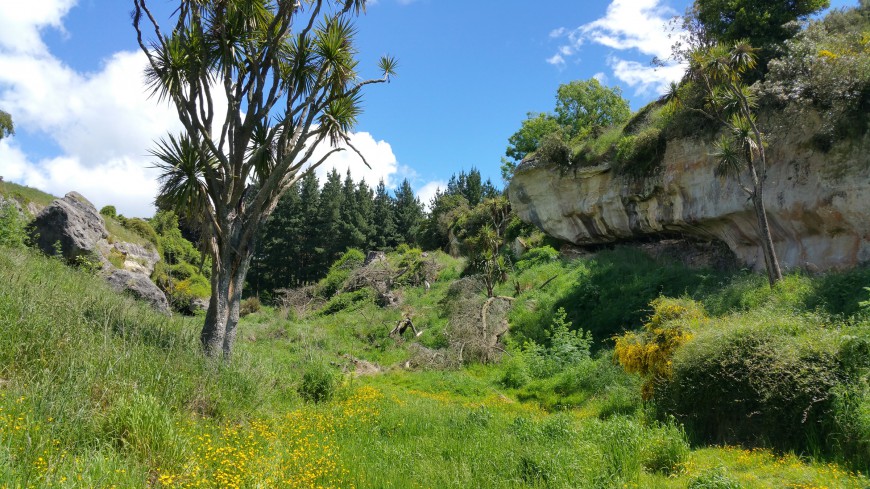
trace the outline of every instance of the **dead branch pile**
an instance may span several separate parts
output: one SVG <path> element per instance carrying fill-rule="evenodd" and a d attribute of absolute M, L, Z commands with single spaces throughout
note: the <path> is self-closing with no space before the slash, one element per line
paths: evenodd
<path fill-rule="evenodd" d="M 450 350 L 454 352 L 460 363 L 476 362 L 489 363 L 497 361 L 505 351 L 502 337 L 508 330 L 507 316 L 513 299 L 509 297 L 496 297 L 486 298 L 482 292 L 486 286 L 483 281 L 476 277 L 469 277 L 457 281 L 452 284 L 442 304 L 448 314 L 449 322 L 445 332 Z"/>
<path fill-rule="evenodd" d="M 294 314 L 296 318 L 303 316 L 314 310 L 317 310 L 325 304 L 325 300 L 315 293 L 315 286 L 311 285 L 302 287 L 290 289 L 279 289 L 275 290 L 276 302 L 282 311 Z"/>

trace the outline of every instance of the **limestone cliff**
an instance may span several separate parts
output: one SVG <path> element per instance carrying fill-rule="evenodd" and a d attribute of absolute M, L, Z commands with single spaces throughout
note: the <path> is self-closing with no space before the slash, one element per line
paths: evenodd
<path fill-rule="evenodd" d="M 734 177 L 716 177 L 711 142 L 695 139 L 669 140 L 660 170 L 655 176 L 639 179 L 617 175 L 608 164 L 571 171 L 563 175 L 556 169 L 528 161 L 519 166 L 509 186 L 509 195 L 513 208 L 522 219 L 537 226 L 551 235 L 579 245 L 602 244 L 666 234 L 677 234 L 704 239 L 717 239 L 727 244 L 741 262 L 755 269 L 764 269 L 763 256 L 758 244 L 756 219 L 750 202 Z M 768 151 L 769 166 L 765 190 L 765 199 L 775 244 L 782 266 L 787 269 L 823 270 L 848 267 L 870 260 L 870 133 L 857 140 L 839 141 L 826 153 L 813 148 L 811 142 L 817 123 L 811 114 L 786 135 L 771 145 Z"/>

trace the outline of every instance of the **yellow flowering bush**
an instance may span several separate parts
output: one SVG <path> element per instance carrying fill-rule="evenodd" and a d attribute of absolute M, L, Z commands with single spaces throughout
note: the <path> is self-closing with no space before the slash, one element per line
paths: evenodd
<path fill-rule="evenodd" d="M 627 372 L 640 374 L 646 378 L 642 390 L 644 399 L 649 399 L 652 395 L 655 382 L 660 379 L 669 377 L 671 373 L 671 358 L 678 347 L 690 340 L 692 336 L 687 327 L 690 322 L 705 319 L 705 315 L 699 304 L 691 300 L 660 297 L 651 302 L 654 312 L 645 324 L 642 332 L 630 332 L 615 338 L 614 358 Z"/>

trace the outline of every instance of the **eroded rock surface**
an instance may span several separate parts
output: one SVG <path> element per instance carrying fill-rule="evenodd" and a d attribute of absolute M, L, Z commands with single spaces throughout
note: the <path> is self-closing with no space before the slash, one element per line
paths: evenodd
<path fill-rule="evenodd" d="M 108 237 L 104 221 L 92 204 L 79 194 L 75 192 L 69 192 L 65 197 L 56 200 L 37 215 L 33 222 L 32 229 L 32 237 L 36 245 L 47 254 L 51 255 L 55 254 L 56 242 L 61 246 L 59 250 L 65 259 L 72 262 L 81 257 L 86 257 L 97 254 L 98 248 L 98 243 Z"/>
<path fill-rule="evenodd" d="M 655 235 L 681 235 L 703 239 L 713 238 L 724 242 L 742 263 L 760 271 L 765 266 L 757 235 L 757 221 L 750 201 L 734 177 L 717 177 L 714 173 L 716 163 L 710 142 L 692 139 L 669 141 L 661 170 L 656 176 L 640 180 L 618 175 L 607 165 L 582 169 L 561 176 L 558 170 L 527 162 L 521 165 L 510 183 L 509 194 L 513 208 L 524 221 L 535 224 L 549 234 L 579 245 L 605 244 Z M 794 130 L 768 149 L 769 166 L 765 189 L 765 199 L 774 240 L 781 264 L 786 269 L 800 268 L 817 271 L 850 267 L 870 260 L 870 134 L 858 140 L 841 141 L 826 153 L 812 148 L 813 124 L 807 123 Z"/>
<path fill-rule="evenodd" d="M 133 243 L 123 242 L 109 242 L 104 220 L 92 204 L 76 192 L 70 192 L 64 198 L 55 200 L 52 204 L 41 211 L 33 221 L 32 236 L 40 248 L 46 253 L 52 255 L 58 250 L 67 261 L 74 263 L 80 258 L 91 260 L 96 259 L 102 267 L 101 274 L 113 288 L 119 291 L 126 291 L 139 298 L 147 301 L 161 312 L 169 312 L 169 305 L 165 295 L 149 278 L 160 258 L 159 254 L 152 248 Z M 122 269 L 113 266 L 110 257 L 123 257 Z M 59 242 L 59 250 L 54 249 Z"/>

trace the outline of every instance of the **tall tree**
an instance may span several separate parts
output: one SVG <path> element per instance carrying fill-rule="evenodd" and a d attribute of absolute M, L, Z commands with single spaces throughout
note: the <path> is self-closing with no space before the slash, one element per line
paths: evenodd
<path fill-rule="evenodd" d="M 302 235 L 305 216 L 302 212 L 302 202 L 300 194 L 300 184 L 298 182 L 283 195 L 272 214 L 262 225 L 259 233 L 257 250 L 252 258 L 250 269 L 247 278 L 247 283 L 259 296 L 262 292 L 267 296 L 275 289 L 289 286 L 299 279 L 301 244 L 298 238 Z"/>
<path fill-rule="evenodd" d="M 352 17 L 364 11 L 366 0 L 307 0 L 303 2 L 284 0 L 180 0 L 167 29 L 162 29 L 144 0 L 134 0 L 133 22 L 139 46 L 149 62 L 145 74 L 157 99 L 173 103 L 184 128 L 184 136 L 167 140 L 154 151 L 163 175 L 158 199 L 200 217 L 212 259 L 212 294 L 200 338 L 205 354 L 230 356 L 236 338 L 240 299 L 259 227 L 276 207 L 281 196 L 305 174 L 345 147 L 354 149 L 348 134 L 359 114 L 363 86 L 386 81 L 394 71 L 395 61 L 387 56 L 379 61 L 382 78 L 363 80 L 358 76 Z M 322 143 L 332 144 L 319 159 L 313 156 Z M 142 31 L 148 30 L 153 39 L 147 41 Z"/>
<path fill-rule="evenodd" d="M 830 5 L 830 0 L 695 0 L 694 12 L 709 36 L 720 43 L 731 44 L 744 40 L 754 46 L 766 49 L 791 37 L 796 32 L 786 24 L 796 20 L 802 20 Z"/>
<path fill-rule="evenodd" d="M 14 135 L 14 126 L 13 121 L 10 114 L 0 109 L 0 141 L 4 138 L 9 136 Z"/>
<path fill-rule="evenodd" d="M 718 174 L 733 176 L 752 202 L 759 229 L 759 237 L 770 285 L 782 279 L 782 273 L 773 243 L 764 200 L 764 187 L 768 162 L 765 148 L 766 137 L 756 117 L 756 101 L 754 92 L 742 82 L 743 74 L 756 67 L 756 50 L 745 43 L 738 43 L 730 48 L 721 44 L 709 49 L 699 49 L 692 54 L 689 75 L 706 89 L 707 101 L 704 109 L 693 108 L 719 123 L 728 132 L 717 142 L 715 154 L 719 161 Z"/>
<path fill-rule="evenodd" d="M 393 246 L 397 241 L 394 208 L 394 201 L 387 191 L 383 179 L 381 179 L 376 189 L 374 198 L 372 214 L 373 232 L 372 244 L 377 249 L 383 250 Z"/>
<path fill-rule="evenodd" d="M 338 226 L 339 232 L 336 236 L 338 246 L 342 252 L 350 248 L 364 248 L 367 242 L 367 224 L 364 220 L 359 208 L 359 203 L 357 199 L 357 187 L 348 168 L 341 192 L 342 195 L 339 207 L 339 219 Z"/>
<path fill-rule="evenodd" d="M 557 90 L 557 101 L 555 109 L 557 122 L 565 129 L 568 140 L 578 137 L 585 138 L 594 130 L 604 128 L 628 120 L 631 113 L 629 105 L 621 95 L 621 88 L 602 86 L 595 77 L 584 81 L 574 81 L 561 85 Z"/>
<path fill-rule="evenodd" d="M 361 246 L 367 249 L 373 247 L 374 227 L 374 192 L 363 179 L 357 185 L 355 194 L 356 206 L 357 229 L 362 233 L 365 239 Z"/>
<path fill-rule="evenodd" d="M 321 247 L 324 238 L 319 229 L 318 213 L 320 201 L 320 188 L 318 178 L 314 172 L 308 172 L 301 181 L 300 196 L 300 213 L 303 217 L 302 230 L 297 238 L 300 245 L 300 250 L 298 258 L 299 266 L 299 280 L 306 282 L 312 281 L 319 277 L 319 271 L 322 267 L 318 261 L 317 247 Z"/>
<path fill-rule="evenodd" d="M 630 108 L 627 101 L 623 99 L 619 88 L 602 86 L 596 78 L 583 81 L 574 81 L 560 86 L 557 91 L 555 114 L 546 113 L 534 115 L 530 113 L 517 132 L 511 136 L 501 167 L 503 179 L 508 182 L 517 165 L 529 154 L 538 150 L 545 141 L 554 137 L 561 141 L 567 141 L 583 139 L 608 126 L 625 122 L 630 117 Z"/>
<path fill-rule="evenodd" d="M 415 196 L 408 180 L 404 179 L 402 183 L 395 192 L 395 213 L 397 233 L 399 237 L 400 243 L 405 243 L 412 245 L 417 243 L 417 237 L 423 217 L 423 207 L 419 199 Z"/>
<path fill-rule="evenodd" d="M 328 174 L 320 193 L 318 212 L 318 227 L 317 232 L 319 236 L 329 238 L 320 240 L 320 245 L 317 250 L 319 255 L 319 262 L 322 267 L 328 267 L 333 261 L 339 257 L 344 248 L 344 243 L 339 238 L 341 231 L 340 223 L 342 200 L 342 183 L 340 175 L 334 167 Z"/>

